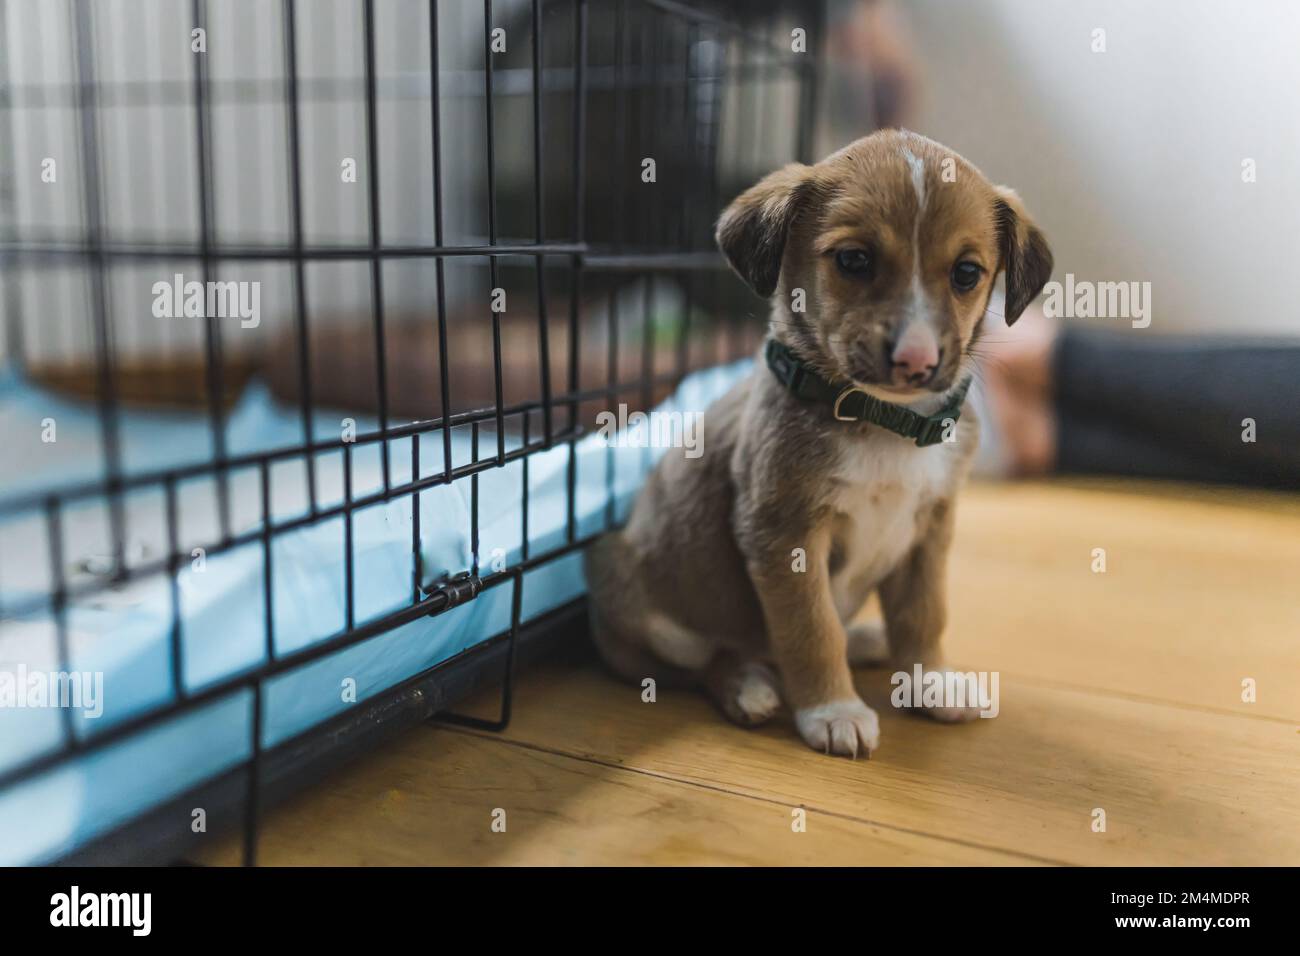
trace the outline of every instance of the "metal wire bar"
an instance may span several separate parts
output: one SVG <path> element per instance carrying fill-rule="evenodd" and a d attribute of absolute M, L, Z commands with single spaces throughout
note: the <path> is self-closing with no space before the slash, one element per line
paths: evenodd
<path fill-rule="evenodd" d="M 263 706 L 261 680 L 254 680 L 252 684 L 252 718 L 250 722 L 250 756 L 247 762 L 248 780 L 246 795 L 243 840 L 243 865 L 255 866 L 257 862 L 258 833 L 261 813 L 261 790 L 260 779 L 261 773 Z"/>
<path fill-rule="evenodd" d="M 16 178 L 14 156 L 15 125 L 12 88 L 8 58 L 0 56 L 0 110 L 4 111 L 0 123 L 0 141 L 0 224 L 5 232 L 2 242 L 13 243 L 18 231 Z M 26 350 L 20 276 L 8 271 L 4 276 L 5 346 L 15 371 L 21 372 L 25 366 Z M 7 50 L 9 41 L 8 0 L 0 0 L 0 50 Z"/>
<path fill-rule="evenodd" d="M 98 246 L 81 245 L 53 240 L 26 239 L 22 244 L 0 246 L 0 251 L 7 257 L 36 266 L 45 260 L 83 259 L 99 256 L 129 260 L 187 260 L 204 258 L 205 251 L 199 247 L 176 245 L 152 245 L 144 243 L 104 243 Z M 470 244 L 451 246 L 408 244 L 387 245 L 382 250 L 382 258 L 394 260 L 417 258 L 452 257 L 565 255 L 586 252 L 588 248 L 567 242 L 536 243 L 519 241 L 506 243 Z M 210 260 L 253 261 L 291 261 L 300 256 L 297 250 L 282 246 L 232 245 L 210 247 L 205 253 Z M 300 253 L 303 261 L 365 261 L 375 256 L 370 246 L 341 245 L 304 247 Z"/>
<path fill-rule="evenodd" d="M 429 0 L 432 162 L 435 246 L 442 246 L 444 242 L 443 224 L 442 159 L 440 63 L 437 0 Z M 445 261 L 440 255 L 435 261 L 435 287 L 438 346 L 440 407 L 444 422 L 442 429 L 444 473 L 449 478 L 452 468 L 450 413 L 451 408 L 445 290 Z M 498 422 L 500 419 L 500 401 L 498 397 Z"/>
<path fill-rule="evenodd" d="M 587 27 L 587 0 L 576 0 L 574 15 L 574 59 L 575 81 L 573 127 L 573 228 L 575 244 L 583 244 L 586 232 L 585 176 L 585 146 Z M 582 259 L 575 253 L 570 260 L 570 276 L 569 352 L 568 356 L 569 374 L 568 390 L 571 396 L 580 390 L 580 302 L 583 292 Z M 576 490 L 577 468 L 576 445 L 570 442 L 566 476 L 566 542 L 574 540 L 576 533 Z M 572 434 L 578 427 L 579 405 L 575 400 L 568 403 L 568 431 Z"/>
<path fill-rule="evenodd" d="M 345 613 L 345 630 L 352 630 L 355 623 L 355 595 L 353 523 L 353 516 L 357 506 L 353 496 L 352 446 L 348 443 L 343 450 L 344 500 L 344 504 L 341 510 L 344 520 Z"/>
<path fill-rule="evenodd" d="M 185 696 L 180 579 L 179 528 L 176 481 L 169 475 L 164 481 L 165 495 L 165 519 L 167 543 L 167 569 L 171 615 L 169 631 L 172 688 L 174 698 L 178 700 Z"/>
<path fill-rule="evenodd" d="M 89 0 L 80 0 L 76 7 L 75 54 L 81 97 L 79 104 L 81 144 L 84 175 L 84 218 L 92 262 L 90 273 L 99 429 L 110 525 L 112 568 L 115 575 L 125 568 L 125 515 L 119 488 L 121 472 L 120 431 L 113 367 L 113 357 L 105 261 L 102 252 L 103 237 L 99 143 L 95 97 L 93 36 Z"/>
<path fill-rule="evenodd" d="M 486 120 L 486 158 L 487 211 L 490 247 L 497 246 L 495 159 L 495 130 L 493 106 L 493 79 L 494 73 L 492 43 L 492 0 L 484 0 L 484 100 Z M 497 431 L 498 463 L 504 464 L 506 455 L 503 413 L 503 382 L 500 314 L 494 301 L 490 309 L 492 328 L 493 350 L 493 376 Z M 495 290 L 499 287 L 498 258 L 494 255 L 488 257 L 491 297 L 495 300 Z"/>
<path fill-rule="evenodd" d="M 301 186 L 301 125 L 299 101 L 295 0 L 283 0 L 282 17 L 285 51 L 285 100 L 287 107 L 287 165 L 289 184 L 290 222 L 294 293 L 294 313 L 299 365 L 300 411 L 304 443 L 310 444 L 314 437 L 314 426 L 310 334 L 309 330 L 303 230 L 303 208 Z M 317 498 L 315 455 L 307 455 L 305 460 L 309 510 L 314 515 L 318 507 Z"/>
<path fill-rule="evenodd" d="M 191 106 L 192 80 L 104 80 L 100 82 L 100 106 L 135 108 Z M 228 77 L 208 80 L 207 99 L 214 106 L 230 104 L 247 105 L 280 105 L 283 100 L 282 80 Z M 11 83 L 7 100 L 9 107 L 16 111 L 75 108 L 79 90 L 77 83 Z M 298 85 L 300 104 L 327 105 L 353 103 L 364 96 L 364 78 L 302 77 Z M 423 71 L 412 71 L 377 78 L 376 91 L 381 100 L 396 102 L 423 102 L 429 95 Z M 483 95 L 479 70 L 448 70 L 443 72 L 444 97 L 470 100 Z M 526 93 L 531 86 L 531 67 L 498 69 L 498 94 Z M 544 69 L 543 78 L 548 91 L 571 92 L 572 70 L 566 67 Z M 588 88 L 593 91 L 613 88 L 612 73 L 595 66 L 589 71 Z M 776 50 L 776 55 L 788 58 L 772 65 L 793 75 L 806 68 L 804 63 L 788 56 L 790 51 Z M 759 75 L 756 70 L 744 70 L 740 76 L 747 78 Z M 666 80 L 668 89 L 677 85 L 678 80 Z M 698 22 L 702 25 L 712 22 L 706 19 Z"/>
<path fill-rule="evenodd" d="M 420 504 L 420 492 L 418 488 L 412 492 L 412 604 L 417 603 L 422 599 L 423 569 Z M 411 473 L 413 482 L 418 481 L 420 471 L 419 436 L 414 434 L 411 438 Z"/>
<path fill-rule="evenodd" d="M 56 499 L 51 498 L 46 505 L 46 521 L 57 657 L 61 674 L 70 671 L 70 652 L 66 609 L 67 603 L 63 553 L 63 536 L 60 507 Z M 72 721 L 71 707 L 61 707 L 61 725 L 66 749 L 72 749 L 78 745 Z"/>
<path fill-rule="evenodd" d="M 533 88 L 532 98 L 533 118 L 533 160 L 535 191 L 534 202 L 534 220 L 537 246 L 542 246 L 546 240 L 545 207 L 545 179 L 544 156 L 542 145 L 543 129 L 542 42 L 541 0 L 531 0 Z M 537 254 L 536 261 L 538 338 L 543 424 L 546 447 L 550 446 L 553 436 L 553 408 L 551 390 L 551 369 L 544 254 Z"/>
<path fill-rule="evenodd" d="M 365 107 L 367 138 L 368 203 L 370 226 L 370 265 L 379 426 L 382 433 L 388 428 L 387 356 L 385 345 L 383 278 L 382 241 L 378 139 L 379 119 L 375 87 L 375 36 L 373 0 L 364 0 L 363 7 L 366 88 Z M 389 445 L 385 439 L 381 447 L 381 467 L 384 489 L 388 490 L 391 485 Z"/>
<path fill-rule="evenodd" d="M 222 343 L 217 315 L 206 315 L 204 321 L 205 362 L 213 456 L 216 466 L 216 487 L 218 520 L 223 540 L 229 536 L 231 527 L 229 484 L 226 465 L 227 445 L 224 410 L 225 394 Z M 196 193 L 200 246 L 199 257 L 201 282 L 207 282 L 212 276 L 213 216 L 213 186 L 210 117 L 206 94 L 207 80 L 207 58 L 205 53 L 194 58 L 194 105 L 196 141 L 197 185 Z M 207 29 L 206 0 L 192 0 L 192 17 L 196 28 Z"/>

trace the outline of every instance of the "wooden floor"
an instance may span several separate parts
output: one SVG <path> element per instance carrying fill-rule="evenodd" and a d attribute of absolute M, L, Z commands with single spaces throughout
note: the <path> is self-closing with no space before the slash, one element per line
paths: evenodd
<path fill-rule="evenodd" d="M 1039 484 L 971 487 L 962 499 L 952 572 L 949 652 L 955 664 L 1000 672 L 1000 715 L 964 726 L 941 726 L 891 709 L 887 673 L 863 671 L 858 686 L 882 717 L 882 747 L 869 762 L 826 757 L 804 748 L 785 717 L 756 732 L 733 728 L 696 696 L 661 691 L 655 704 L 606 677 L 590 659 L 556 661 L 521 675 L 513 724 L 501 736 L 430 726 L 413 731 L 268 816 L 260 856 L 266 864 L 1300 864 L 1300 499 L 1152 485 Z M 204 854 L 205 862 L 236 862 L 237 846 L 230 840 Z M 1105 548 L 1106 573 L 1092 572 L 1094 548 Z M 1242 681 L 1254 679 L 1257 700 L 1242 702 Z M 1097 809 L 1105 812 L 1105 832 L 1092 829 Z"/>

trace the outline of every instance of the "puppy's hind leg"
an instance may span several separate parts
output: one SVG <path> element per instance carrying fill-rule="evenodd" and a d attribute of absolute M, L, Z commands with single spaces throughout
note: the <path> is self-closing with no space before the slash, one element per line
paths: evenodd
<path fill-rule="evenodd" d="M 617 675 L 637 685 L 650 677 L 660 686 L 682 687 L 697 684 L 697 674 L 662 653 L 657 653 L 656 637 L 668 637 L 670 645 L 672 629 L 658 626 L 664 616 L 651 609 L 640 585 L 630 551 L 619 532 L 612 532 L 593 542 L 585 556 L 585 571 L 589 587 L 589 618 L 592 639 L 604 663 Z M 699 666 L 708 660 L 705 654 Z"/>
<path fill-rule="evenodd" d="M 703 674 L 704 686 L 709 696 L 729 719 L 741 726 L 752 727 L 764 723 L 776 713 L 781 703 L 778 677 L 773 669 L 760 661 L 742 657 L 730 651 L 719 651 L 710 662 Z"/>
<path fill-rule="evenodd" d="M 889 644 L 884 622 L 878 619 L 869 619 L 851 624 L 846 629 L 848 659 L 851 666 L 857 667 L 874 666 L 887 662 L 891 656 Z"/>

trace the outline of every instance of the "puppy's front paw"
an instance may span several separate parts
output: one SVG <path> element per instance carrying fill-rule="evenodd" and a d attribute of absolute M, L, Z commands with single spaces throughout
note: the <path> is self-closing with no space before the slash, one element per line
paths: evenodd
<path fill-rule="evenodd" d="M 961 707 L 955 706 L 922 707 L 920 713 L 926 717 L 942 723 L 964 723 L 974 721 L 982 715 L 980 707 L 970 706 Z"/>
<path fill-rule="evenodd" d="M 860 753 L 868 758 L 879 743 L 879 724 L 877 714 L 858 698 L 854 697 L 795 711 L 795 720 L 798 731 L 809 746 L 824 753 L 857 757 Z"/>
<path fill-rule="evenodd" d="M 715 693 L 715 698 L 730 719 L 741 726 L 754 727 L 765 722 L 773 716 L 780 707 L 781 701 L 776 675 L 768 666 L 757 662 L 748 662 L 729 674 Z"/>
<path fill-rule="evenodd" d="M 919 698 L 915 696 L 903 705 L 913 707 L 918 714 L 941 723 L 964 723 L 976 720 L 982 716 L 997 716 L 996 681 L 990 686 L 977 672 L 962 672 L 946 666 L 924 666 L 923 671 L 927 682 L 934 681 L 937 686 L 924 688 Z M 931 700 L 933 691 L 941 692 Z"/>

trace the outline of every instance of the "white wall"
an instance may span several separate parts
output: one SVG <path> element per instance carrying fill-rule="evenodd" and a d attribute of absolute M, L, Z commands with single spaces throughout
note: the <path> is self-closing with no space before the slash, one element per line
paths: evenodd
<path fill-rule="evenodd" d="M 904 0 L 925 81 L 915 128 L 963 153 L 993 179 L 1016 187 L 1043 225 L 1056 252 L 1058 281 L 1069 271 L 1081 279 L 1151 281 L 1154 331 L 1241 331 L 1300 334 L 1295 278 L 1300 264 L 1300 4 L 1289 0 L 986 0 Z M 1257 162 L 1257 183 L 1243 184 L 1240 165 L 1247 156 Z M 1105 28 L 1107 52 L 1092 53 L 1092 30 Z"/>

